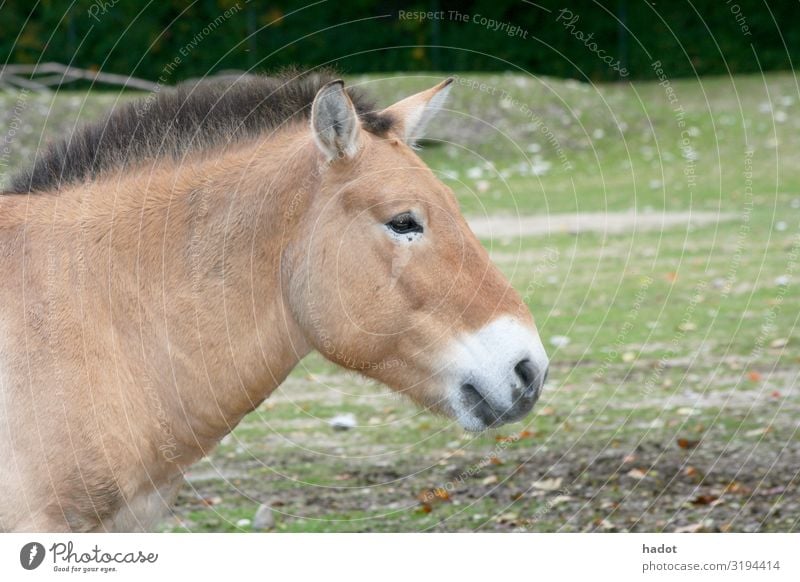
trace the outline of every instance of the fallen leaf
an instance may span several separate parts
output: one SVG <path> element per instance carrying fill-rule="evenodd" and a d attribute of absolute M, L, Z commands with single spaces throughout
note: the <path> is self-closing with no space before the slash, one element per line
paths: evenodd
<path fill-rule="evenodd" d="M 594 521 L 595 526 L 605 530 L 611 530 L 616 529 L 617 526 L 607 519 L 603 518 L 599 518 Z"/>
<path fill-rule="evenodd" d="M 697 497 L 690 502 L 694 505 L 708 505 L 717 500 L 718 498 L 717 496 L 709 494 L 702 494 L 697 496 Z"/>
<path fill-rule="evenodd" d="M 518 518 L 518 514 L 511 512 L 500 515 L 496 520 L 500 523 L 504 523 L 514 525 Z"/>
<path fill-rule="evenodd" d="M 436 499 L 443 501 L 450 501 L 450 496 L 446 489 L 440 487 L 433 490 L 433 494 Z"/>
<path fill-rule="evenodd" d="M 499 479 L 496 475 L 490 475 L 482 480 L 482 484 L 485 485 L 490 485 L 498 483 Z"/>
<path fill-rule="evenodd" d="M 782 495 L 786 490 L 786 486 L 777 486 L 765 489 L 761 489 L 757 490 L 757 494 L 765 496 Z"/>
<path fill-rule="evenodd" d="M 556 478 L 546 479 L 535 481 L 531 484 L 532 488 L 541 490 L 546 491 L 554 491 L 560 488 L 562 483 L 563 479 L 559 477 Z"/>
<path fill-rule="evenodd" d="M 432 511 L 432 507 L 430 504 L 424 503 L 420 505 L 419 511 L 426 514 L 433 512 Z"/>
<path fill-rule="evenodd" d="M 629 477 L 640 480 L 646 478 L 648 473 L 647 471 L 642 469 L 635 468 L 630 470 L 627 474 Z"/>
<path fill-rule="evenodd" d="M 417 499 L 423 504 L 427 503 L 433 499 L 433 494 L 431 490 L 424 490 L 417 495 Z"/>
<path fill-rule="evenodd" d="M 759 382 L 762 378 L 762 375 L 757 371 L 751 371 L 749 372 L 748 373 L 748 377 L 751 381 L 755 382 Z"/>
<path fill-rule="evenodd" d="M 732 481 L 725 487 L 724 492 L 727 493 L 748 495 L 753 492 L 751 488 L 736 481 Z"/>
<path fill-rule="evenodd" d="M 755 429 L 745 432 L 745 437 L 754 437 L 763 435 L 770 431 L 772 427 L 766 427 Z"/>
<path fill-rule="evenodd" d="M 677 443 L 680 448 L 690 450 L 696 448 L 700 444 L 701 440 L 693 440 L 682 438 L 678 438 Z"/>
<path fill-rule="evenodd" d="M 554 407 L 546 406 L 541 408 L 536 412 L 537 415 L 542 416 L 550 416 L 554 415 L 556 411 L 555 411 Z"/>

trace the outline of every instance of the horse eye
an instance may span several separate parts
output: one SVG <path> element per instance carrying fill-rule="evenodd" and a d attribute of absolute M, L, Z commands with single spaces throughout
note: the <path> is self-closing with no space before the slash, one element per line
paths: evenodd
<path fill-rule="evenodd" d="M 387 221 L 386 226 L 396 233 L 400 234 L 415 233 L 423 233 L 423 228 L 414 218 L 410 213 L 406 212 L 398 215 L 388 222 Z"/>

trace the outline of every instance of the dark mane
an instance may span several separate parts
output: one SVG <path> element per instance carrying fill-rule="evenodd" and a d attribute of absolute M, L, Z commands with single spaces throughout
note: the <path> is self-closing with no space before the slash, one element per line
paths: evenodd
<path fill-rule="evenodd" d="M 219 147 L 251 138 L 290 122 L 309 119 L 313 100 L 319 88 L 336 77 L 330 72 L 301 73 L 289 71 L 273 77 L 253 76 L 186 84 L 120 107 L 112 112 L 102 121 L 86 125 L 70 136 L 54 142 L 38 155 L 33 166 L 14 174 L 6 193 L 21 193 L 56 190 L 66 185 L 88 180 L 106 171 L 139 161 L 169 157 L 177 159 L 188 152 Z M 391 119 L 375 111 L 373 104 L 358 91 L 347 89 L 366 131 L 381 135 L 391 128 Z"/>

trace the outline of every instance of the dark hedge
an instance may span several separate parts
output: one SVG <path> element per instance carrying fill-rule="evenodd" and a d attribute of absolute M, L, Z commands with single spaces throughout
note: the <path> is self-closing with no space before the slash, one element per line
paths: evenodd
<path fill-rule="evenodd" d="M 795 1 L 713 0 L 644 2 L 629 0 L 604 3 L 585 0 L 561 1 L 486 0 L 401 2 L 386 0 L 323 1 L 314 5 L 286 1 L 238 0 L 155 0 L 147 3 L 132 0 L 10 1 L 0 7 L 2 57 L 5 62 L 22 63 L 53 61 L 172 83 L 227 69 L 272 70 L 286 65 L 315 66 L 332 63 L 347 73 L 407 70 L 524 70 L 537 74 L 593 80 L 653 79 L 653 61 L 660 61 L 668 77 L 755 72 L 762 70 L 789 70 L 800 55 L 800 27 L 793 22 L 800 5 Z"/>

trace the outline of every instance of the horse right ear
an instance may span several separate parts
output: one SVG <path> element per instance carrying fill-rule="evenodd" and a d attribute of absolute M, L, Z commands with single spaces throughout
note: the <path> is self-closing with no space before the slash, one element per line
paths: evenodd
<path fill-rule="evenodd" d="M 407 144 L 413 146 L 419 138 L 421 138 L 428 123 L 442 107 L 455 78 L 451 77 L 429 89 L 406 98 L 385 109 L 384 112 L 396 121 L 396 130 Z"/>
<path fill-rule="evenodd" d="M 354 156 L 358 150 L 359 143 L 360 123 L 356 110 L 351 100 L 344 90 L 344 81 L 336 80 L 326 84 L 318 91 L 312 104 L 311 117 L 311 129 L 316 144 L 329 160 L 345 157 L 350 158 Z"/>

